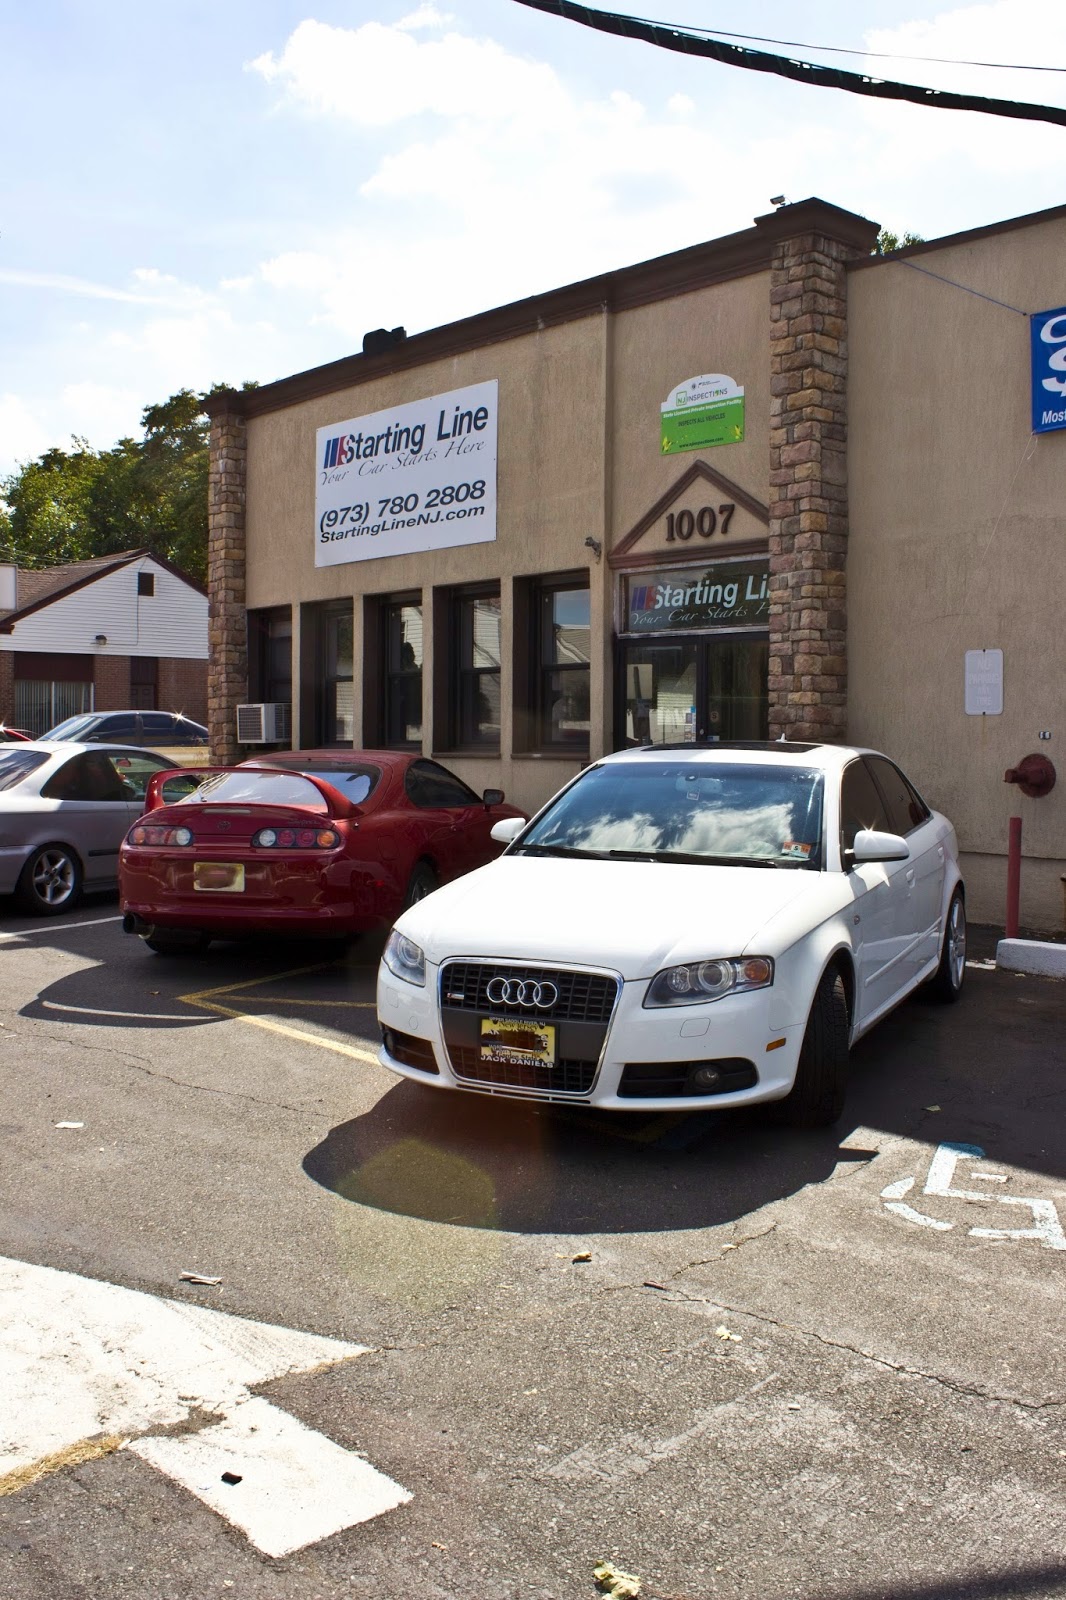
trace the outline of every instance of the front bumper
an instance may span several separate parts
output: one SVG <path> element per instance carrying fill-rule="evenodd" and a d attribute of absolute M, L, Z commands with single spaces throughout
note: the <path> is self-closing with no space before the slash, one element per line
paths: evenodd
<path fill-rule="evenodd" d="M 380 1063 L 399 1075 L 423 1084 L 532 1101 L 588 1105 L 620 1111 L 698 1110 L 780 1099 L 792 1086 L 804 1033 L 804 1026 L 770 1027 L 770 989 L 730 995 L 719 1001 L 683 1007 L 644 1009 L 643 1002 L 648 980 L 619 981 L 619 992 L 596 1058 L 583 1079 L 565 1064 L 527 1076 L 532 1082 L 477 1081 L 476 1052 L 457 1050 L 454 1018 L 446 1025 L 452 1045 L 446 1040 L 439 994 L 439 968 L 427 963 L 425 988 L 401 981 L 382 962 L 378 974 L 377 1013 L 382 1031 L 394 1040 L 392 1052 L 383 1043 L 379 1055 Z M 751 1086 L 708 1093 L 676 1092 L 676 1083 L 685 1081 L 686 1069 L 694 1064 L 720 1064 L 722 1082 L 727 1085 L 741 1063 L 750 1063 L 755 1073 L 740 1074 Z M 656 1069 L 675 1083 L 675 1093 L 648 1093 L 655 1077 Z M 568 966 L 567 971 L 603 971 Z M 633 1092 L 636 1079 L 643 1083 L 639 1094 Z M 499 1012 L 480 1011 L 476 1020 Z M 426 1069 L 431 1058 L 437 1071 Z"/>

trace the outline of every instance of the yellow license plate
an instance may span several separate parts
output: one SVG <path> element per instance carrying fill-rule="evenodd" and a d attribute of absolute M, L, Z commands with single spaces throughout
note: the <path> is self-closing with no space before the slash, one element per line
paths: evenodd
<path fill-rule="evenodd" d="M 243 892 L 245 885 L 245 872 L 244 865 L 240 863 L 193 862 L 193 885 L 195 891 L 216 892 Z"/>
<path fill-rule="evenodd" d="M 556 1049 L 555 1025 L 516 1018 L 482 1018 L 480 1028 L 480 1056 L 482 1060 L 506 1064 L 554 1066 Z"/>

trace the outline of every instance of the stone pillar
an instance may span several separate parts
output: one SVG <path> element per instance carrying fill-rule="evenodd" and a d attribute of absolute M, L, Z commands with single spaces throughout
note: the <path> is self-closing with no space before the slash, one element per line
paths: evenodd
<path fill-rule="evenodd" d="M 846 261 L 864 253 L 854 236 L 840 240 L 815 228 L 780 238 L 774 245 L 771 272 L 770 522 L 769 527 L 770 583 L 769 737 L 843 742 L 847 731 L 846 562 L 848 523 L 846 429 L 847 330 Z M 776 219 L 783 230 L 789 221 L 787 206 Z"/>
<path fill-rule="evenodd" d="M 229 764 L 240 758 L 236 735 L 236 706 L 248 699 L 248 660 L 246 606 L 246 423 L 236 411 L 220 409 L 211 416 L 208 552 L 209 621 L 208 626 L 208 721 L 212 761 Z"/>

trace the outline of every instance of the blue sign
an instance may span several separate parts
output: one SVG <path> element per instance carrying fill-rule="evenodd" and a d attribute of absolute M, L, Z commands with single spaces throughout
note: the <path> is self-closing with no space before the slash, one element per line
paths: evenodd
<path fill-rule="evenodd" d="M 1066 306 L 1030 315 L 1031 355 L 1032 431 L 1040 432 L 1066 428 Z"/>

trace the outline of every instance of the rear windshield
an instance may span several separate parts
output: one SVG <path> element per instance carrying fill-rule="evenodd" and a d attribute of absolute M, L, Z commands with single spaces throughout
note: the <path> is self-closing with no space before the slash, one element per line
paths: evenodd
<path fill-rule="evenodd" d="M 48 753 L 33 750 L 4 748 L 0 753 L 0 791 L 14 788 L 49 759 Z"/>
<path fill-rule="evenodd" d="M 377 785 L 381 775 L 380 769 L 372 765 L 339 758 L 335 760 L 320 759 L 311 764 L 292 765 L 279 761 L 275 766 L 289 773 L 302 773 L 330 784 L 355 805 L 362 803 Z M 272 769 L 275 765 L 273 759 L 270 763 Z"/>
<path fill-rule="evenodd" d="M 224 773 L 208 778 L 189 794 L 181 797 L 180 804 L 210 803 L 215 804 L 294 805 L 329 810 L 325 798 L 315 786 L 298 773 L 249 769 L 244 771 Z M 164 793 L 164 797 L 172 803 L 180 803 Z"/>

